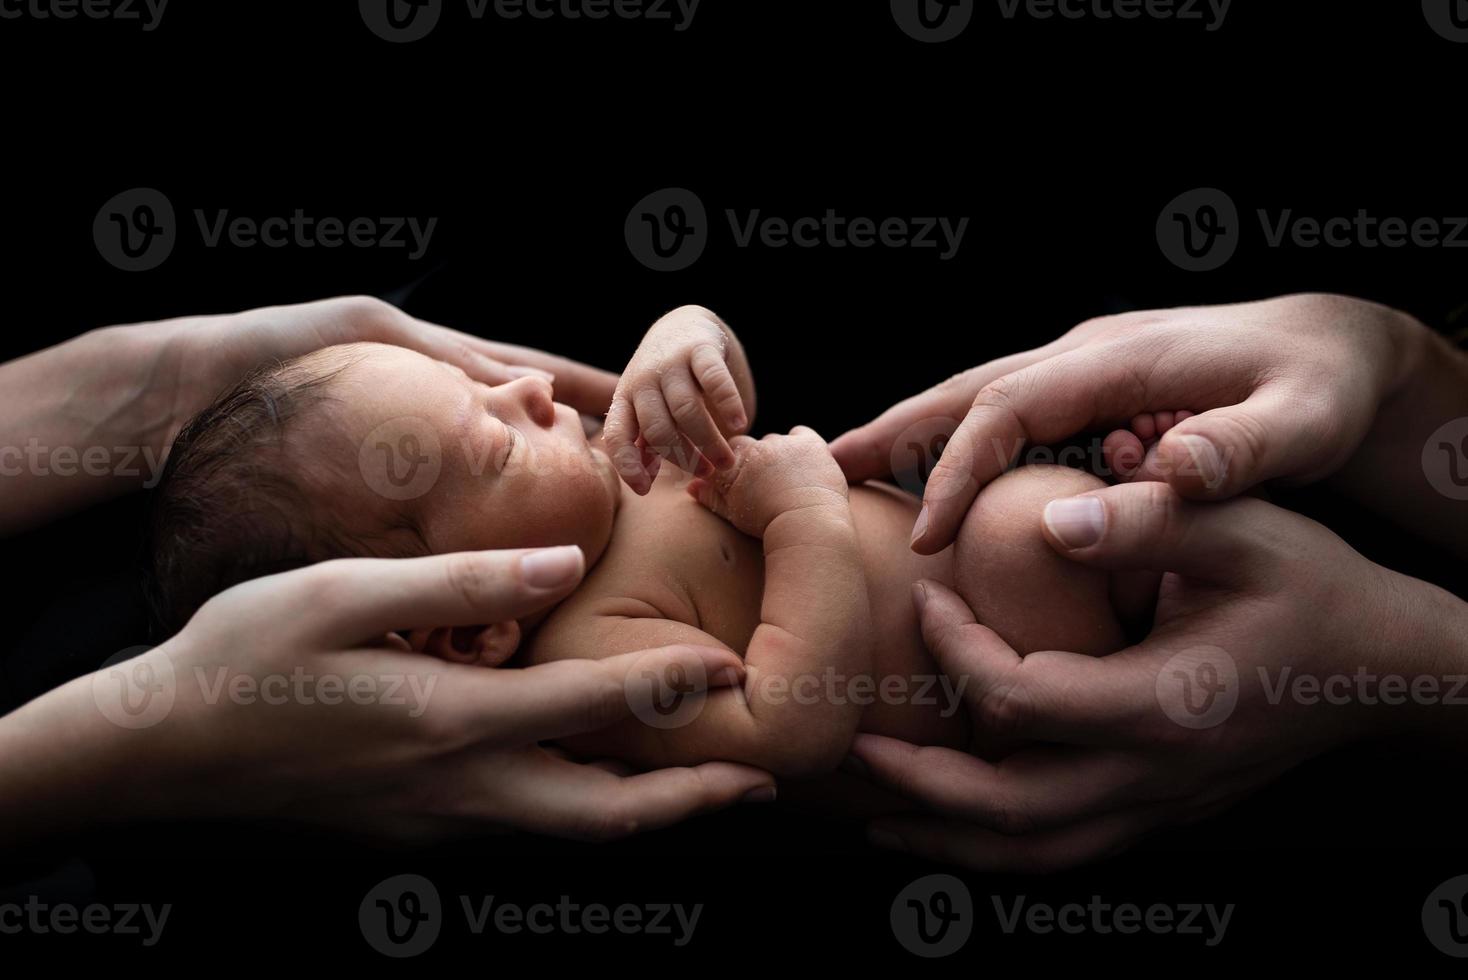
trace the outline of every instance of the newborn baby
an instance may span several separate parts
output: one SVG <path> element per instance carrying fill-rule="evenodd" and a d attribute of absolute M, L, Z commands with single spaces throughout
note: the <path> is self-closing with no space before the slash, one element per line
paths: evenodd
<path fill-rule="evenodd" d="M 932 578 L 957 588 L 981 620 L 1021 651 L 1060 649 L 1102 655 L 1124 646 L 1123 623 L 1149 607 L 1148 583 L 1113 578 L 1057 557 L 1040 535 L 1045 503 L 1102 486 L 1098 478 L 1067 468 L 1032 466 L 1012 471 L 981 492 L 954 547 L 933 557 L 917 556 L 908 548 L 919 502 L 891 485 L 848 486 L 822 440 L 806 428 L 756 441 L 738 434 L 752 423 L 755 392 L 742 348 L 728 327 L 707 310 L 688 306 L 654 324 L 623 376 L 603 438 L 589 437 L 577 412 L 553 400 L 552 383 L 532 376 L 492 388 L 445 364 L 404 349 L 369 343 L 330 348 L 252 376 L 192 422 L 175 441 L 151 519 L 154 604 L 167 628 L 178 629 L 210 595 L 247 579 L 338 556 L 392 556 L 561 545 L 579 545 L 589 570 L 577 592 L 531 619 L 467 630 L 420 629 L 408 637 L 415 647 L 440 656 L 492 665 L 603 657 L 676 643 L 725 646 L 746 660 L 745 685 L 713 690 L 689 723 L 664 729 L 635 720 L 567 743 L 570 749 L 650 768 L 722 759 L 752 764 L 784 776 L 812 776 L 836 768 L 857 731 L 974 750 L 963 711 L 933 682 L 939 673 L 922 640 L 913 600 L 914 582 Z M 417 487 L 420 465 L 437 474 Z M 371 479 L 375 465 L 397 480 Z"/>

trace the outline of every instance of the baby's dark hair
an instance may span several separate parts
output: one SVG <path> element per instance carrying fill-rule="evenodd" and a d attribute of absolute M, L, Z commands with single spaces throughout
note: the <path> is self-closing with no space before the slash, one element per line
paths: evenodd
<path fill-rule="evenodd" d="M 212 596 L 242 582 L 335 558 L 362 556 L 409 557 L 428 552 L 421 536 L 408 522 L 389 518 L 387 524 L 370 529 L 345 480 L 358 471 L 355 448 L 330 411 L 340 377 L 358 359 L 349 348 L 334 348 L 255 370 L 188 423 L 173 442 L 158 486 L 154 489 L 147 524 L 147 548 L 150 567 L 146 591 L 156 627 L 165 637 L 178 631 Z"/>

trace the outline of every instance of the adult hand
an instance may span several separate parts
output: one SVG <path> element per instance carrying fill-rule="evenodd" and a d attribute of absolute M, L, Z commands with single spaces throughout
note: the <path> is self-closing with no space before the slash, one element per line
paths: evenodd
<path fill-rule="evenodd" d="M 1165 571 L 1153 632 L 1143 643 L 1103 658 L 1048 651 L 1020 657 L 993 632 L 978 623 L 960 597 L 934 582 L 919 585 L 923 637 L 947 674 L 963 688 L 978 733 L 1032 743 L 997 762 L 871 735 L 858 736 L 852 756 L 874 780 L 924 805 L 932 814 L 884 819 L 873 825 L 873 841 L 981 869 L 1050 870 L 1108 855 L 1161 826 L 1201 819 L 1244 797 L 1298 762 L 1346 741 L 1377 734 L 1441 733 L 1462 740 L 1453 710 L 1442 707 L 1446 675 L 1462 674 L 1468 658 L 1468 605 L 1441 590 L 1370 563 L 1323 526 L 1252 497 L 1219 504 L 1192 504 L 1163 483 L 1136 483 L 1055 501 L 1046 510 L 1046 536 L 1060 553 L 1097 568 Z"/>
<path fill-rule="evenodd" d="M 1195 413 L 1162 436 L 1143 476 L 1166 480 L 1182 496 L 1200 499 L 1230 498 L 1267 479 L 1309 481 L 1331 473 L 1356 451 L 1383 402 L 1399 388 L 1429 332 L 1409 316 L 1374 304 L 1335 296 L 1303 295 L 1241 305 L 1135 313 L 1087 321 L 1050 345 L 973 369 L 890 409 L 876 420 L 837 439 L 831 449 L 853 482 L 889 474 L 893 449 L 913 426 L 940 417 L 959 422 L 929 479 L 913 539 L 914 550 L 929 555 L 951 544 L 978 491 L 1012 464 L 1026 444 L 1057 443 L 1080 433 L 1118 426 L 1145 412 L 1185 410 Z"/>
<path fill-rule="evenodd" d="M 630 775 L 606 766 L 577 764 L 537 743 L 606 727 L 634 712 L 632 693 L 656 678 L 677 677 L 683 690 L 742 684 L 743 666 L 729 651 L 680 646 L 598 660 L 563 661 L 524 669 L 493 669 L 451 663 L 414 652 L 390 632 L 425 625 L 470 626 L 526 616 L 569 594 L 584 572 L 584 559 L 575 547 L 536 551 L 469 553 L 416 559 L 334 561 L 240 585 L 209 601 L 178 636 L 139 657 L 62 687 L 0 721 L 0 800 L 7 839 L 24 839 L 95 813 L 94 801 L 108 799 L 108 815 L 122 817 L 281 816 L 413 837 L 495 825 L 592 840 L 620 836 L 748 799 L 773 798 L 773 778 L 750 767 L 719 763 Z"/>
<path fill-rule="evenodd" d="M 184 421 L 207 404 L 221 391 L 260 363 L 295 357 L 323 347 L 361 341 L 373 341 L 405 347 L 458 366 L 476 380 L 498 385 L 531 374 L 554 381 L 556 398 L 585 413 L 599 415 L 607 411 L 619 377 L 615 374 L 533 349 L 490 341 L 411 317 L 390 304 L 374 298 L 358 296 L 252 310 L 232 315 L 191 318 L 157 324 L 178 338 Z"/>

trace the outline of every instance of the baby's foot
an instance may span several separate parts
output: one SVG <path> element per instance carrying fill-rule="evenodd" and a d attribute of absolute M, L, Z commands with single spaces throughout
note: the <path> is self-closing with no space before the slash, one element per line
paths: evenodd
<path fill-rule="evenodd" d="M 1188 410 L 1143 413 L 1132 419 L 1129 428 L 1115 430 L 1106 437 L 1102 445 L 1104 459 L 1111 473 L 1124 482 L 1141 479 L 1162 479 L 1161 475 L 1155 472 L 1156 446 L 1164 434 L 1176 425 L 1194 414 Z"/>

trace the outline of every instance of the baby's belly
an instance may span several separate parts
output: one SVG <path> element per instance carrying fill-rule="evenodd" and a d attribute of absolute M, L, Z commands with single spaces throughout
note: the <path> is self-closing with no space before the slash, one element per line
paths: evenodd
<path fill-rule="evenodd" d="M 915 498 L 891 486 L 873 483 L 851 489 L 851 507 L 860 537 L 875 633 L 873 678 L 875 685 L 863 715 L 861 730 L 917 743 L 960 746 L 966 743 L 967 723 L 961 698 L 926 650 L 911 595 L 913 582 L 926 578 L 952 584 L 952 548 L 933 556 L 917 556 L 909 547 L 912 529 L 920 504 Z"/>

